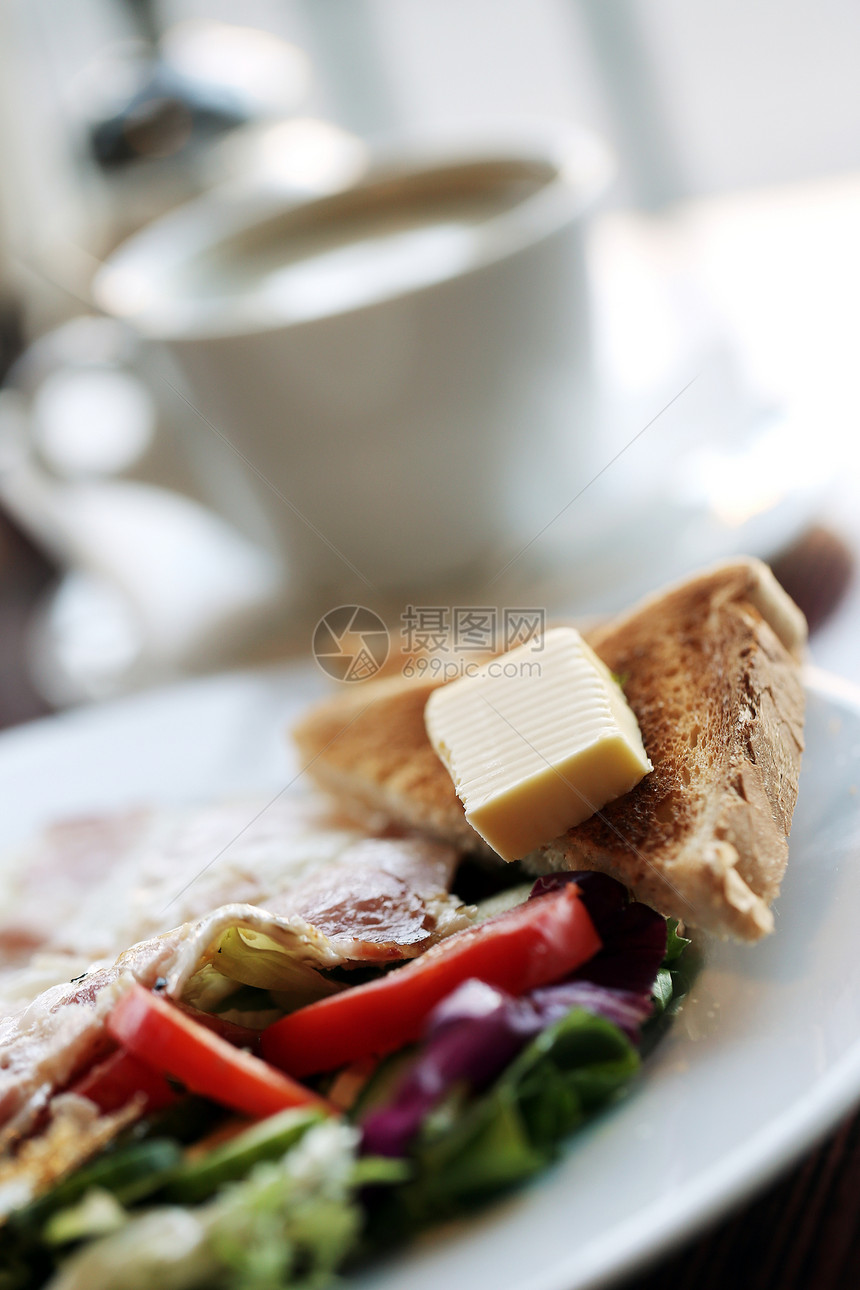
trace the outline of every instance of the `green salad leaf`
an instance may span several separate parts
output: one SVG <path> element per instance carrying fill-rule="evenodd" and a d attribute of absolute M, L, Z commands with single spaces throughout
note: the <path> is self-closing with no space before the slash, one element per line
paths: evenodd
<path fill-rule="evenodd" d="M 666 952 L 663 962 L 663 967 L 669 967 L 677 962 L 691 944 L 691 940 L 679 933 L 679 919 L 667 919 L 667 945 Z"/>
<path fill-rule="evenodd" d="M 652 999 L 654 1006 L 654 1015 L 660 1015 L 666 1011 L 673 999 L 674 987 L 672 974 L 668 968 L 660 967 L 652 991 Z"/>
<path fill-rule="evenodd" d="M 298 1290 L 316 1290 L 326 1285 L 357 1239 L 362 1222 L 355 1159 L 359 1131 L 341 1122 L 329 1120 L 313 1125 L 280 1159 L 256 1162 L 243 1179 L 224 1185 L 214 1198 L 198 1206 L 160 1205 L 130 1214 L 122 1227 L 85 1245 L 63 1262 L 49 1285 L 51 1290 L 184 1290 L 199 1286 L 216 1286 L 239 1290 L 282 1290 L 286 1284 Z"/>
<path fill-rule="evenodd" d="M 587 1116 L 613 1098 L 639 1068 L 639 1057 L 633 1046 L 616 1025 L 577 1008 L 530 1043 L 486 1093 L 470 1099 L 463 1088 L 455 1091 L 428 1117 L 414 1150 L 415 1178 L 387 1196 L 373 1226 L 375 1236 L 384 1240 L 386 1231 L 403 1225 L 414 1229 L 436 1219 L 451 1216 L 535 1174 L 557 1155 L 564 1137 L 581 1124 Z"/>

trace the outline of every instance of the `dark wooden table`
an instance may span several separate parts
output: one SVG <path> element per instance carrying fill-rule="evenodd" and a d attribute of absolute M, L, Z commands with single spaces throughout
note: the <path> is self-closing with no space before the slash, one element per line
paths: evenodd
<path fill-rule="evenodd" d="M 624 1283 L 623 1290 L 738 1290 L 852 1290 L 860 1285 L 860 1114 L 846 1120 L 833 1135 L 751 1203 L 736 1210 L 728 1219 L 654 1266 L 649 1273 Z"/>
<path fill-rule="evenodd" d="M 776 1183 L 717 1226 L 625 1284 L 623 1290 L 714 1290 L 732 1287 L 744 1290 L 835 1290 L 860 1286 L 860 1115 L 855 1115 Z M 48 708 L 29 681 L 26 665 L 28 623 L 34 607 L 56 574 L 0 512 L 0 728 L 41 716 Z M 779 576 L 806 610 L 814 628 L 824 620 L 837 604 L 852 574 L 850 554 L 823 529 L 808 532 L 794 550 L 786 552 L 778 568 Z"/>

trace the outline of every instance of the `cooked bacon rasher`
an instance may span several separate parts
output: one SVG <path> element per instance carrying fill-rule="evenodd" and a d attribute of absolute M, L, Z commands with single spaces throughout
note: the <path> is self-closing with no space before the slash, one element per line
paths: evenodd
<path fill-rule="evenodd" d="M 52 830 L 33 852 L 19 886 L 22 914 L 17 927 L 30 927 L 40 948 L 27 964 L 4 936 L 0 941 L 7 951 L 0 979 L 7 1001 L 0 1031 L 0 1213 L 21 1204 L 63 1169 L 46 1166 L 44 1154 L 23 1145 L 33 1132 L 48 1133 L 60 1109 L 69 1118 L 67 1088 L 114 1049 L 104 1019 L 133 981 L 179 999 L 201 965 L 217 960 L 218 941 L 228 932 L 243 933 L 252 949 L 255 936 L 314 971 L 410 958 L 470 924 L 475 912 L 449 894 L 458 856 L 449 846 L 411 837 L 371 836 L 317 807 L 290 803 L 264 824 L 265 813 L 237 838 L 238 821 L 253 814 L 253 806 L 174 815 L 169 821 L 143 813 L 70 824 Z M 105 1125 L 93 1123 L 81 1140 L 96 1151 L 104 1142 Z M 87 881 L 78 888 L 63 863 L 63 839 L 70 840 L 70 867 Z M 119 939 L 134 932 L 142 933 L 129 949 Z M 98 866 L 86 854 L 86 838 L 91 837 Z M 231 848 L 221 840 L 225 832 L 236 838 Z M 52 869 L 65 875 L 51 885 Z"/>

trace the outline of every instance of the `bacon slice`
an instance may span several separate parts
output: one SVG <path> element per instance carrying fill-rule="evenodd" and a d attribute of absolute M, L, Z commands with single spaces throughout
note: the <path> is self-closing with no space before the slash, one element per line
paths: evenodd
<path fill-rule="evenodd" d="M 132 979 L 151 987 L 171 966 L 183 941 L 183 927 L 167 935 L 132 947 L 112 965 L 98 965 L 82 979 L 48 989 L 22 1009 L 0 1021 L 0 1148 L 7 1149 L 32 1130 L 48 1107 L 54 1091 L 64 1087 L 107 1052 L 111 1045 L 104 1028 L 104 1020 L 127 981 Z"/>
<path fill-rule="evenodd" d="M 11 1146 L 38 1125 L 56 1091 L 64 1088 L 108 1052 L 103 1020 L 131 979 L 150 987 L 163 976 L 169 993 L 178 998 L 202 962 L 216 958 L 218 938 L 233 928 L 261 935 L 313 969 L 412 957 L 442 938 L 469 925 L 475 912 L 448 894 L 458 855 L 447 845 L 406 837 L 368 837 L 340 822 L 304 812 L 300 844 L 295 833 L 279 840 L 272 822 L 246 839 L 226 867 L 216 874 L 207 869 L 203 885 L 210 901 L 214 892 L 229 900 L 178 926 L 138 942 L 112 962 L 112 954 L 86 963 L 79 980 L 53 982 L 33 998 L 26 998 L 0 1024 L 0 1148 Z M 87 871 L 89 884 L 79 896 L 81 908 L 72 928 L 55 927 L 46 942 L 53 957 L 41 957 L 55 974 L 78 968 L 83 947 L 111 947 L 129 920 L 126 912 L 111 925 L 94 927 L 91 938 L 84 935 L 86 919 L 105 907 L 105 896 L 82 852 L 87 830 L 100 827 L 92 821 L 76 830 L 72 860 Z M 137 890 L 131 885 L 147 869 L 141 860 L 141 816 L 104 824 L 98 854 L 109 896 L 126 889 L 125 912 Z M 190 866 L 184 862 L 169 882 L 153 883 L 135 913 L 138 928 L 166 923 L 178 907 L 187 912 L 200 898 L 191 885 L 175 902 L 164 901 L 164 891 L 176 892 Z M 186 841 L 168 854 L 193 855 L 197 871 L 210 860 L 212 815 L 185 817 L 180 834 Z M 70 898 L 61 882 L 57 893 L 45 888 L 45 902 L 54 917 Z M 290 860 L 279 873 L 275 860 L 279 848 Z M 7 967 L 6 988 L 20 969 Z M 118 847 L 115 855 L 105 843 L 109 837 Z M 147 847 L 152 846 L 153 826 L 150 822 Z M 64 834 L 54 832 L 51 847 Z M 46 880 L 44 863 L 36 871 Z"/>
<path fill-rule="evenodd" d="M 338 942 L 338 962 L 351 956 L 361 961 L 413 953 L 463 924 L 458 904 L 447 895 L 457 856 L 451 847 L 400 837 L 368 839 L 366 830 L 339 816 L 322 799 L 285 797 L 272 803 L 255 800 L 183 811 L 129 812 L 120 815 L 65 822 L 50 829 L 20 858 L 5 923 L 0 923 L 0 1012 L 14 1012 L 49 987 L 79 976 L 96 960 L 110 962 L 125 949 L 230 904 L 254 905 L 279 915 L 299 912 Z M 324 893 L 343 883 L 352 893 L 339 909 Z M 334 887 L 326 875 L 339 874 Z"/>
<path fill-rule="evenodd" d="M 447 895 L 458 858 L 454 849 L 418 839 L 369 838 L 347 848 L 340 860 L 323 868 L 317 868 L 282 895 L 265 903 L 270 913 L 288 910 L 300 915 L 322 933 L 345 959 L 357 961 L 409 957 L 421 952 L 443 935 L 466 925 L 460 906 Z"/>
<path fill-rule="evenodd" d="M 256 903 L 298 881 L 307 869 L 332 861 L 367 832 L 339 816 L 320 799 L 285 796 L 270 803 L 263 798 L 177 810 L 134 810 L 112 815 L 66 820 L 51 826 L 12 862 L 15 873 L 0 922 L 0 969 L 20 967 L 34 951 L 78 959 L 115 958 L 123 949 L 202 915 L 229 901 Z"/>

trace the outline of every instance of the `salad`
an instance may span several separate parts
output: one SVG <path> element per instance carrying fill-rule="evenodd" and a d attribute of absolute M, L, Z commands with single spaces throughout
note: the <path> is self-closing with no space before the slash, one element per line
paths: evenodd
<path fill-rule="evenodd" d="M 122 984 L 105 1019 L 106 1047 L 62 1095 L 75 1116 L 87 1111 L 113 1126 L 107 1142 L 8 1217 L 0 1244 L 0 1290 L 133 1290 L 137 1287 L 222 1287 L 242 1290 L 324 1286 L 335 1276 L 437 1221 L 464 1214 L 549 1166 L 570 1134 L 625 1091 L 686 990 L 695 963 L 679 924 L 630 899 L 623 885 L 600 873 L 559 873 L 495 892 L 479 902 L 475 920 L 404 963 L 315 969 L 238 931 L 220 937 L 217 964 L 208 962 L 171 996 L 166 978 Z"/>

